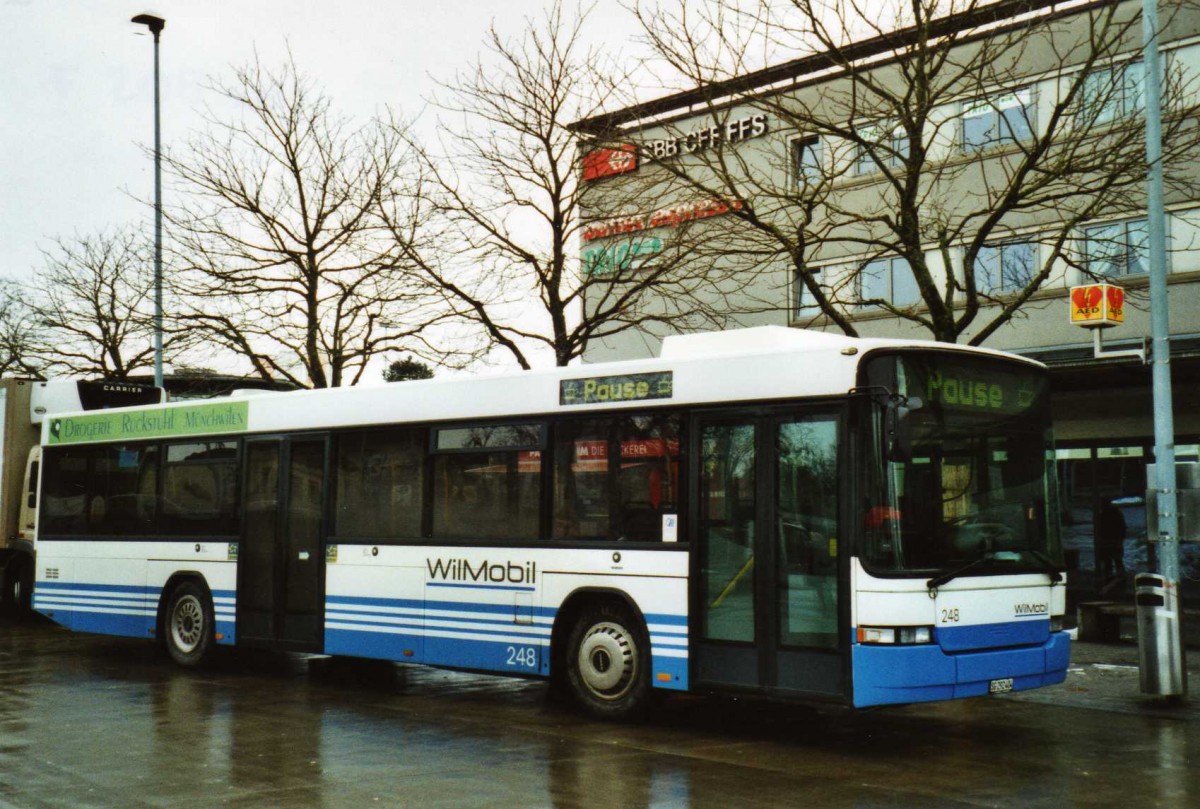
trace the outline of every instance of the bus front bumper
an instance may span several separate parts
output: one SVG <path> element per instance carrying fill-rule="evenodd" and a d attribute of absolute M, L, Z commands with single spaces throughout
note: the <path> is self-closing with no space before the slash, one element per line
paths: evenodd
<path fill-rule="evenodd" d="M 1020 691 L 1064 682 L 1069 661 L 1070 637 L 1064 632 L 1055 632 L 1042 645 L 963 652 L 949 654 L 936 644 L 901 646 L 855 644 L 852 648 L 853 701 L 854 707 L 946 700 L 986 695 L 999 692 Z"/>

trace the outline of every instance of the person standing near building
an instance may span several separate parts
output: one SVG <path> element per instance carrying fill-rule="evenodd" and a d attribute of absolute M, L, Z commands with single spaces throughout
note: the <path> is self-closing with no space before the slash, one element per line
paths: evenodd
<path fill-rule="evenodd" d="M 1123 515 L 1112 500 L 1105 498 L 1097 515 L 1095 530 L 1096 570 L 1099 591 L 1103 596 L 1118 591 L 1124 582 L 1125 567 L 1124 562 L 1124 542 L 1127 535 L 1127 528 Z"/>

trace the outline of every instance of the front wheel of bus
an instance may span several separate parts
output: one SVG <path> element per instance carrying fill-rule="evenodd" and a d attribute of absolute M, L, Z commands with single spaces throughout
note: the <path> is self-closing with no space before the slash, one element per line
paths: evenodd
<path fill-rule="evenodd" d="M 211 598 L 206 589 L 191 581 L 180 584 L 174 589 L 164 619 L 164 637 L 169 654 L 177 664 L 189 667 L 199 665 L 205 658 L 213 642 L 214 616 Z"/>
<path fill-rule="evenodd" d="M 7 570 L 0 569 L 0 580 L 3 590 L 0 594 L 1 612 L 13 615 L 17 618 L 23 618 L 28 617 L 32 610 L 32 591 L 33 569 L 31 564 L 23 564 L 19 560 L 9 566 Z"/>
<path fill-rule="evenodd" d="M 640 624 L 628 609 L 612 604 L 602 604 L 586 610 L 572 628 L 568 645 L 567 664 L 568 681 L 575 698 L 584 709 L 598 717 L 614 719 L 638 718 L 646 710 L 649 698 L 649 653 Z"/>

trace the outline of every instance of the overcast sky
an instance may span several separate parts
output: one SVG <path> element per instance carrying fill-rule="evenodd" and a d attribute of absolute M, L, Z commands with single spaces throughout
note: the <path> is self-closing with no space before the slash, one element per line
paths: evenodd
<path fill-rule="evenodd" d="M 198 116 L 208 77 L 227 75 L 229 65 L 249 62 L 256 51 L 265 66 L 281 65 L 289 45 L 300 69 L 317 80 L 342 111 L 362 120 L 386 104 L 408 117 L 420 112 L 435 78 L 448 78 L 480 56 L 484 33 L 494 19 L 499 30 L 519 34 L 527 17 L 540 17 L 547 0 L 86 0 L 0 0 L 0 28 L 5 34 L 0 53 L 0 276 L 25 279 L 42 261 L 40 251 L 56 235 L 88 234 L 134 221 L 152 222 L 152 215 L 135 200 L 153 198 L 153 162 L 142 149 L 153 145 L 153 38 L 130 18 L 148 11 L 167 20 L 161 41 L 162 120 L 164 148 L 180 142 L 201 123 Z M 600 0 L 592 29 L 597 45 L 621 49 L 633 29 L 611 0 Z"/>

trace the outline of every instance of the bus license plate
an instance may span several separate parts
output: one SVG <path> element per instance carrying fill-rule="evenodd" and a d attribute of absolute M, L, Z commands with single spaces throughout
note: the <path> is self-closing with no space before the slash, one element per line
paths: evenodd
<path fill-rule="evenodd" d="M 1008 693 L 1013 690 L 1013 678 L 1002 678 L 989 681 L 989 694 L 999 694 Z"/>

